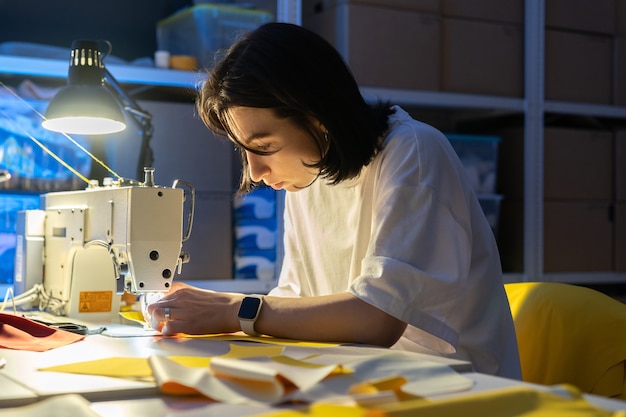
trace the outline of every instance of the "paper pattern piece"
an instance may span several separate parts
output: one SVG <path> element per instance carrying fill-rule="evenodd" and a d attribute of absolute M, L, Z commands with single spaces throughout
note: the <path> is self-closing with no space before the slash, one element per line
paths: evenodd
<path fill-rule="evenodd" d="M 375 380 L 383 377 L 402 376 L 407 382 L 399 388 L 405 393 L 419 397 L 468 390 L 474 385 L 472 380 L 454 371 L 448 366 L 425 360 L 408 362 L 407 356 L 400 352 L 393 352 L 388 354 L 374 357 L 364 362 L 353 365 L 355 377 L 360 380 L 367 381 Z"/>
<path fill-rule="evenodd" d="M 335 361 L 350 371 L 326 379 L 307 390 L 291 393 L 289 399 L 306 403 L 324 401 L 343 402 L 350 401 L 354 403 L 370 405 L 374 403 L 381 403 L 419 397 L 426 395 L 450 393 L 469 389 L 475 384 L 472 380 L 458 373 L 448 366 L 437 362 L 422 360 L 398 351 L 389 351 L 388 353 L 368 356 L 332 355 L 319 355 L 306 360 L 315 363 L 328 363 L 328 359 Z"/>
<path fill-rule="evenodd" d="M 187 394 L 198 393 L 217 401 L 235 404 L 277 404 L 283 402 L 286 394 L 295 389 L 308 389 L 331 374 L 338 367 L 334 365 L 316 365 L 280 356 L 272 358 L 266 357 L 235 359 L 216 357 L 212 359 L 208 368 L 187 368 L 167 358 L 154 355 L 149 359 L 156 380 L 162 392 L 169 394 Z"/>
<path fill-rule="evenodd" d="M 284 355 L 235 359 L 224 357 L 214 357 L 207 369 L 195 368 L 191 369 L 162 356 L 151 356 L 150 361 L 157 384 L 165 394 L 187 394 L 198 393 L 217 401 L 235 404 L 278 404 L 290 401 L 310 403 L 332 399 L 342 399 L 356 404 L 371 405 L 376 403 L 394 401 L 426 395 L 456 392 L 470 389 L 473 385 L 472 380 L 457 373 L 446 365 L 434 362 L 418 361 L 401 353 L 391 353 L 356 358 L 345 356 L 343 362 L 329 361 L 321 355 L 305 359 L 295 359 Z"/>
<path fill-rule="evenodd" d="M 471 388 L 473 381 L 441 363 L 418 360 L 414 357 L 401 352 L 391 351 L 385 354 L 365 355 L 311 355 L 305 358 L 295 358 L 283 354 L 284 348 L 279 346 L 240 346 L 232 344 L 229 353 L 214 357 L 166 356 L 154 355 L 148 358 L 133 358 L 117 357 L 42 368 L 43 371 L 67 372 L 154 381 L 163 393 L 173 395 L 202 395 L 212 400 L 229 404 L 274 405 L 289 402 L 313 403 L 321 401 L 347 402 L 353 405 L 371 406 L 377 404 L 415 398 L 420 396 L 461 391 Z"/>

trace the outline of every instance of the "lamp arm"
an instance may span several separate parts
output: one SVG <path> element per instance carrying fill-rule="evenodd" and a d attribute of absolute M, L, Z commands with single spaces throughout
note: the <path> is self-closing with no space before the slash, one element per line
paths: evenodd
<path fill-rule="evenodd" d="M 143 179 L 144 167 L 152 167 L 154 162 L 154 158 L 150 143 L 153 134 L 152 115 L 140 107 L 138 103 L 129 96 L 121 87 L 113 75 L 104 67 L 104 79 L 106 87 L 110 90 L 121 104 L 125 111 L 130 114 L 137 125 L 140 129 L 142 140 L 137 169 L 137 180 Z"/>

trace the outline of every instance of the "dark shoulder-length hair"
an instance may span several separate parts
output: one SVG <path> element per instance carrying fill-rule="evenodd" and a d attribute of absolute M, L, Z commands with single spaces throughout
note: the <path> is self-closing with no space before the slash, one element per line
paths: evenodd
<path fill-rule="evenodd" d="M 232 126 L 228 118 L 227 109 L 238 106 L 271 109 L 277 117 L 289 119 L 306 129 L 320 150 L 320 160 L 310 166 L 319 169 L 319 176 L 335 184 L 357 176 L 363 167 L 368 164 L 380 149 L 381 145 L 380 137 L 387 128 L 387 117 L 392 111 L 387 103 L 368 104 L 364 99 L 352 74 L 341 56 L 328 42 L 318 35 L 297 25 L 285 23 L 268 23 L 247 34 L 231 46 L 213 68 L 209 70 L 207 79 L 200 85 L 197 100 L 198 113 L 209 129 L 218 134 L 228 136 L 237 145 L 242 155 L 243 170 L 239 192 L 244 194 L 257 186 L 250 177 L 245 151 L 260 153 L 244 146 L 231 131 Z M 322 133 L 314 120 L 319 121 L 327 130 L 327 134 Z"/>

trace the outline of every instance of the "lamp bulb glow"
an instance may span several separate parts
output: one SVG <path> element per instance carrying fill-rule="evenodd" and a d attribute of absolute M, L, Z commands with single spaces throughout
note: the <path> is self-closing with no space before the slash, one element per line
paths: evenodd
<path fill-rule="evenodd" d="M 120 132 L 126 128 L 126 124 L 122 122 L 106 118 L 96 117 L 88 117 L 83 116 L 79 117 L 63 117 L 51 119 L 47 119 L 42 122 L 42 126 L 47 129 L 53 131 L 71 134 L 81 134 L 85 135 L 102 134 L 108 134 Z"/>

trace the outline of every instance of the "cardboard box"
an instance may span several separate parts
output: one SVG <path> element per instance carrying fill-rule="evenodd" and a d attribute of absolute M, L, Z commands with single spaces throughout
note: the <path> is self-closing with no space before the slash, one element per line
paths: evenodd
<path fill-rule="evenodd" d="M 544 201 L 544 272 L 551 272 L 613 271 L 613 223 L 611 219 L 611 201 L 601 202 L 573 201 L 566 202 Z"/>
<path fill-rule="evenodd" d="M 612 154 L 613 148 L 611 132 L 591 130 L 560 128 L 544 128 L 544 199 L 565 199 L 608 200 L 612 199 L 613 185 Z"/>
<path fill-rule="evenodd" d="M 545 0 L 546 28 L 554 28 L 585 32 L 600 33 L 611 35 L 615 33 L 616 21 L 615 15 L 616 11 L 616 5 L 615 0 Z"/>
<path fill-rule="evenodd" d="M 544 198 L 555 200 L 611 200 L 613 196 L 613 146 L 612 133 L 608 131 L 552 127 L 546 127 L 544 131 Z M 513 128 L 500 130 L 493 132 L 503 138 L 500 145 L 499 176 L 498 190 L 508 198 L 519 199 L 523 198 L 524 176 L 523 168 L 524 146 L 523 128 Z"/>
<path fill-rule="evenodd" d="M 589 201 L 579 200 L 577 201 L 544 201 L 543 242 L 544 272 L 574 272 L 613 271 L 613 232 L 614 224 L 611 218 L 611 201 Z M 519 200 L 504 200 L 501 207 L 501 218 L 499 240 L 499 247 L 504 272 L 523 272 L 523 202 Z"/>
<path fill-rule="evenodd" d="M 546 30 L 545 77 L 545 99 L 550 100 L 608 104 L 612 103 L 613 40 L 611 36 L 585 34 L 554 30 Z"/>
<path fill-rule="evenodd" d="M 440 20 L 437 15 L 357 4 L 340 4 L 334 8 L 320 12 L 303 19 L 303 26 L 308 28 L 322 35 L 336 47 L 351 68 L 359 85 L 365 86 L 438 91 L 440 72 Z"/>
<path fill-rule="evenodd" d="M 614 162 L 615 170 L 615 200 L 619 202 L 626 202 L 626 130 L 617 130 L 615 136 L 615 158 Z"/>
<path fill-rule="evenodd" d="M 615 0 L 616 12 L 615 11 L 616 21 L 616 26 L 615 31 L 617 36 L 626 36 L 626 0 Z"/>
<path fill-rule="evenodd" d="M 614 38 L 614 57 L 613 88 L 613 104 L 620 106 L 626 106 L 626 36 Z M 626 9 L 625 7 L 624 13 L 626 13 Z"/>
<path fill-rule="evenodd" d="M 522 24 L 524 20 L 524 4 L 523 0 L 476 0 L 472 1 L 462 0 L 442 0 L 441 8 L 443 16 L 452 17 L 473 19 Z"/>
<path fill-rule="evenodd" d="M 518 97 L 523 96 L 523 30 L 521 25 L 477 21 L 452 18 L 444 18 L 442 22 L 442 90 L 450 92 Z"/>
<path fill-rule="evenodd" d="M 502 268 L 505 273 L 520 273 L 524 271 L 524 224 L 523 201 L 519 200 L 513 200 L 505 195 L 500 205 L 500 215 L 497 239 Z"/>
<path fill-rule="evenodd" d="M 493 232 L 495 237 L 498 238 L 499 225 L 500 221 L 500 208 L 503 196 L 498 194 L 484 194 L 480 195 L 477 195 L 480 205 L 491 228 Z"/>
<path fill-rule="evenodd" d="M 440 12 L 440 0 L 301 0 L 302 14 L 303 18 L 326 11 L 341 5 L 363 5 L 388 8 L 399 9 L 437 14 Z"/>
<path fill-rule="evenodd" d="M 617 203 L 615 206 L 615 234 L 614 255 L 615 271 L 622 272 L 626 272 L 626 203 Z"/>

